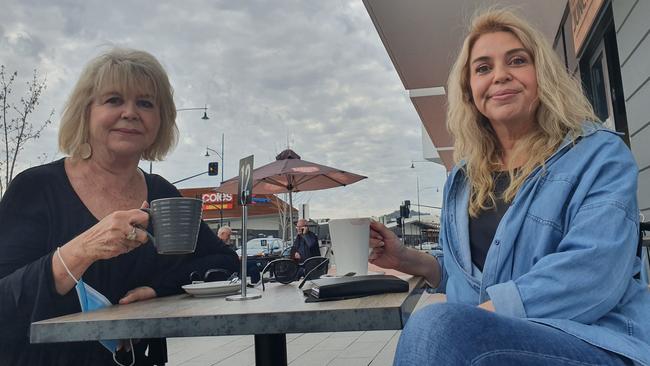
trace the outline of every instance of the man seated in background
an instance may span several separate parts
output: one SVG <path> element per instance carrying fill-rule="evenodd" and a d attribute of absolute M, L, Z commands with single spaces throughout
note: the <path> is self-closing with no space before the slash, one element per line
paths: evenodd
<path fill-rule="evenodd" d="M 229 246 L 231 245 L 230 240 L 231 235 L 232 233 L 232 229 L 228 226 L 223 226 L 218 229 L 218 233 L 217 234 L 218 238 L 222 240 L 225 244 Z"/>

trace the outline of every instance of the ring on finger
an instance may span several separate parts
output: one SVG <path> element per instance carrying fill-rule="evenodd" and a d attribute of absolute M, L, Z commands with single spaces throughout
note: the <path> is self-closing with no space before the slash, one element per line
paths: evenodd
<path fill-rule="evenodd" d="M 136 227 L 134 226 L 132 226 L 132 230 L 126 235 L 126 239 L 129 240 L 133 241 L 136 240 L 137 236 Z"/>

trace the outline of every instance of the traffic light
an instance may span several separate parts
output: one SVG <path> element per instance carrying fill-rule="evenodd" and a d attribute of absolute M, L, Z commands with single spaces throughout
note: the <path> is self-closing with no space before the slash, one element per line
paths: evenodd
<path fill-rule="evenodd" d="M 403 205 L 400 205 L 400 217 L 404 218 L 408 218 L 410 214 L 410 201 L 405 201 Z"/>
<path fill-rule="evenodd" d="M 208 175 L 212 176 L 217 175 L 219 170 L 218 167 L 218 162 L 209 162 L 208 167 Z"/>
<path fill-rule="evenodd" d="M 398 227 L 402 227 L 403 226 L 402 217 L 397 217 L 396 222 Z"/>

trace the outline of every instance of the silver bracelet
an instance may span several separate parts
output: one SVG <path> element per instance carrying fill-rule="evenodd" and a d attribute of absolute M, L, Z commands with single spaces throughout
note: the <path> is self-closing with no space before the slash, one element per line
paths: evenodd
<path fill-rule="evenodd" d="M 71 278 L 77 283 L 79 282 L 74 276 L 69 269 L 63 259 L 60 253 L 60 247 L 57 247 L 56 253 L 63 266 Z"/>

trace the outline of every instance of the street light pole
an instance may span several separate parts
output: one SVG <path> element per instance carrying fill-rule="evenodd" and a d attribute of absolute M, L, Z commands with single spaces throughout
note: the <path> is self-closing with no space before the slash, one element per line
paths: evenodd
<path fill-rule="evenodd" d="M 419 175 L 416 175 L 417 195 L 418 217 L 419 225 L 422 225 L 421 218 L 421 209 L 422 205 L 420 205 L 420 192 L 421 190 L 419 186 Z M 415 169 L 415 163 L 427 162 L 432 163 L 436 163 L 436 162 L 428 160 L 411 160 L 411 169 Z M 421 250 L 422 238 L 422 228 L 420 228 L 419 239 L 420 244 L 420 248 Z M 436 192 L 440 189 L 436 186 L 432 186 L 434 187 L 426 187 L 422 188 L 422 190 L 430 188 L 436 188 Z M 429 206 L 427 207 L 431 207 L 435 208 L 435 206 Z"/>
<path fill-rule="evenodd" d="M 209 118 L 207 115 L 207 105 L 203 107 L 185 108 L 180 108 L 176 109 L 177 112 L 182 111 L 201 110 L 205 111 L 204 112 L 204 115 L 200 118 L 207 121 Z"/>
<path fill-rule="evenodd" d="M 417 192 L 418 215 L 418 226 L 422 225 L 421 218 L 420 196 L 419 180 L 419 176 L 416 176 Z M 422 249 L 421 244 L 422 246 L 422 235 L 421 237 L 422 232 L 422 228 L 420 226 L 419 231 L 419 247 L 420 251 Z"/>
<path fill-rule="evenodd" d="M 199 110 L 203 110 L 204 111 L 204 115 L 200 118 L 207 121 L 209 118 L 207 114 L 207 105 L 203 106 L 205 107 L 189 108 L 180 108 L 176 109 L 176 112 L 183 111 Z M 152 174 L 152 161 L 150 161 L 149 166 L 149 174 Z"/>
<path fill-rule="evenodd" d="M 224 133 L 222 133 L 221 153 L 222 164 L 221 175 L 221 182 L 219 183 L 223 183 L 224 181 L 224 142 Z"/>
<path fill-rule="evenodd" d="M 224 133 L 222 133 L 221 153 L 209 147 L 206 147 L 206 151 L 205 156 L 207 157 L 211 155 L 209 153 L 210 151 L 216 154 L 221 160 L 221 179 L 220 186 L 224 181 Z M 223 193 L 222 193 L 220 205 L 220 218 L 219 227 L 223 226 Z"/>
<path fill-rule="evenodd" d="M 224 167 L 225 169 L 224 162 L 224 133 L 222 133 L 221 154 L 221 160 L 222 164 L 221 173 L 221 179 L 220 186 L 223 184 L 224 180 Z M 220 206 L 220 227 L 223 226 L 223 201 L 222 199 L 222 203 Z"/>

